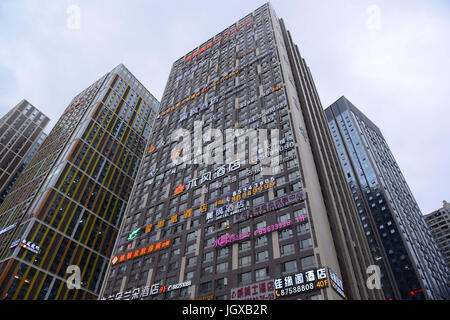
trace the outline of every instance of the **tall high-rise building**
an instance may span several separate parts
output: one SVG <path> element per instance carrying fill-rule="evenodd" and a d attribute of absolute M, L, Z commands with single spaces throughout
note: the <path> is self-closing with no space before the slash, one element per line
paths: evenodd
<path fill-rule="evenodd" d="M 434 241 L 418 206 L 379 128 L 349 101 L 346 97 L 342 97 L 325 110 L 331 132 L 358 211 L 372 255 L 381 272 L 381 280 L 384 293 L 387 298 L 398 299 L 450 299 L 448 273 Z"/>
<path fill-rule="evenodd" d="M 23 100 L 0 119 L 0 205 L 4 200 L 19 176 L 27 165 L 37 149 L 46 137 L 46 135 L 43 131 L 49 121 L 49 118 L 26 100 Z"/>
<path fill-rule="evenodd" d="M 367 268 L 374 264 L 344 176 L 310 72 L 282 21 L 278 19 L 271 5 L 267 3 L 205 42 L 175 62 L 170 73 L 158 115 L 131 196 L 101 293 L 102 299 L 384 299 L 381 290 L 369 290 L 366 286 Z"/>
<path fill-rule="evenodd" d="M 152 95 L 130 72 L 124 65 L 120 64 L 75 97 L 71 102 L 12 189 L 0 209 L 0 299 L 95 299 L 98 295 L 119 227 L 156 114 L 159 103 Z M 74 276 L 74 282 L 69 281 L 70 276 Z M 80 282 L 76 281 L 78 274 Z"/>
<path fill-rule="evenodd" d="M 444 200 L 442 208 L 435 211 L 424 216 L 430 230 L 443 257 L 445 263 L 449 271 L 450 269 L 450 203 Z"/>

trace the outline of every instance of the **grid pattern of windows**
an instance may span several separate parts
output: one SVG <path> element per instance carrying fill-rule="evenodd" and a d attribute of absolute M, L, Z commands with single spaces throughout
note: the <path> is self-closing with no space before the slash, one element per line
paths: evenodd
<path fill-rule="evenodd" d="M 0 236 L 1 261 L 16 256 L 25 261 L 3 271 L 10 275 L 2 296 L 8 293 L 8 298 L 20 299 L 22 294 L 31 299 L 94 299 L 99 293 L 106 269 L 134 181 L 156 113 L 159 103 L 122 64 L 114 69 L 74 98 L 36 154 L 10 194 L 3 204 L 0 217 L 0 225 L 20 221 L 16 227 L 19 231 L 11 238 L 9 232 Z M 81 270 L 81 290 L 68 290 L 64 278 L 68 265 L 78 265 Z M 137 281 L 145 281 L 148 275 L 143 269 L 153 261 L 147 260 L 136 262 L 129 270 L 131 278 Z M 18 239 L 25 239 L 40 246 L 39 254 L 18 248 L 9 251 L 5 246 Z M 30 273 L 36 273 L 42 280 L 29 285 Z M 45 294 L 37 288 L 50 281 Z M 125 274 L 125 268 L 114 271 L 119 275 Z M 171 263 L 170 270 L 176 270 L 179 265 Z"/>

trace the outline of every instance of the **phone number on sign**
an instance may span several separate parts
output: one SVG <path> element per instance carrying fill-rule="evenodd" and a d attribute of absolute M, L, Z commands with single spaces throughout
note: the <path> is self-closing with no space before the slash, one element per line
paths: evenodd
<path fill-rule="evenodd" d="M 293 294 L 305 292 L 315 289 L 315 287 L 314 283 L 308 283 L 310 284 L 300 285 L 284 289 L 275 290 L 276 296 L 294 295 Z"/>

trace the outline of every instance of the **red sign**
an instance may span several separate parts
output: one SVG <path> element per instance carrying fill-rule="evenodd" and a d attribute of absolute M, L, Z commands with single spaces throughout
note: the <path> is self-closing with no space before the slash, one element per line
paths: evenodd
<path fill-rule="evenodd" d="M 251 22 L 252 22 L 252 17 L 245 22 L 240 25 L 227 33 L 225 36 L 221 36 L 216 40 L 209 43 L 205 46 L 200 49 L 196 52 L 186 58 L 185 62 L 186 62 L 194 58 L 205 51 L 218 43 L 220 43 L 224 38 L 225 37 L 229 36 L 233 33 L 239 30 L 246 25 Z"/>
<path fill-rule="evenodd" d="M 120 256 L 116 256 L 112 258 L 111 263 L 114 265 L 120 262 L 123 262 L 129 260 L 158 251 L 166 248 L 170 246 L 170 239 L 168 240 L 162 241 L 155 244 L 150 245 L 150 246 L 135 250 L 127 253 Z"/>

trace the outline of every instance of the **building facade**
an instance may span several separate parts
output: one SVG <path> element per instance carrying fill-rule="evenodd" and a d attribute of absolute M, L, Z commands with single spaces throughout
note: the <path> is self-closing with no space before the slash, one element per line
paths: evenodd
<path fill-rule="evenodd" d="M 419 208 L 379 128 L 345 97 L 341 97 L 325 111 L 337 150 L 360 217 L 373 258 L 380 268 L 382 286 L 387 299 L 449 299 L 449 276 Z"/>
<path fill-rule="evenodd" d="M 176 61 L 171 70 L 159 111 L 132 193 L 100 296 L 107 299 L 383 299 L 382 291 L 366 289 L 366 270 L 373 262 L 351 197 L 310 72 L 284 25 L 269 4 L 265 4 Z"/>
<path fill-rule="evenodd" d="M 443 201 L 443 207 L 429 214 L 425 215 L 425 220 L 432 234 L 441 253 L 446 265 L 448 270 L 450 270 L 450 205 L 447 201 Z"/>
<path fill-rule="evenodd" d="M 149 91 L 121 64 L 102 77 L 74 98 L 15 184 L 0 209 L 0 299 L 95 299 L 98 295 L 129 196 L 159 104 Z M 79 283 L 67 281 L 76 274 L 80 275 Z"/>
<path fill-rule="evenodd" d="M 19 176 L 23 171 L 46 136 L 47 135 L 43 132 L 50 119 L 26 100 L 23 100 L 0 119 L 0 205 L 4 200 Z"/>

